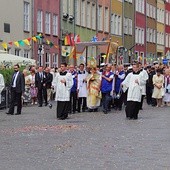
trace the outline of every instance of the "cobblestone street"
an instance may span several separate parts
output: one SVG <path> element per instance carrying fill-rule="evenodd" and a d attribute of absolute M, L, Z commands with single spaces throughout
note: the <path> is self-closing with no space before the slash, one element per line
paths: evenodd
<path fill-rule="evenodd" d="M 116 169 L 129 170 L 166 170 L 170 169 L 170 108 L 167 107 L 159 108 L 144 105 L 144 110 L 140 111 L 139 118 L 138 120 L 126 120 L 124 111 L 117 111 L 113 110 L 108 114 L 106 115 L 101 112 L 93 113 L 77 113 L 69 116 L 69 118 L 65 120 L 56 120 L 56 104 L 54 103 L 53 108 L 44 107 L 40 108 L 36 106 L 30 106 L 24 107 L 22 115 L 5 115 L 6 110 L 0 110 L 0 154 L 0 170 L 82 170 L 112 170 Z"/>

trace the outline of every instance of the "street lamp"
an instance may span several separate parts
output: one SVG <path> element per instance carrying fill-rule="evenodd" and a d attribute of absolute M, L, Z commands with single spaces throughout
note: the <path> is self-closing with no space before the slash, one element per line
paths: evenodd
<path fill-rule="evenodd" d="M 42 35 L 38 42 L 38 52 L 39 62 L 39 66 L 42 66 L 43 65 L 43 61 L 44 47 L 44 38 Z"/>

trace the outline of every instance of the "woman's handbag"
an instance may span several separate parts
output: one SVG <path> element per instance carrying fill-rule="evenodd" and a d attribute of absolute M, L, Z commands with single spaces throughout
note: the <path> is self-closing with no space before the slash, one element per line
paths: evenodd
<path fill-rule="evenodd" d="M 166 88 L 166 93 L 170 94 L 170 84 L 168 84 L 168 86 Z"/>

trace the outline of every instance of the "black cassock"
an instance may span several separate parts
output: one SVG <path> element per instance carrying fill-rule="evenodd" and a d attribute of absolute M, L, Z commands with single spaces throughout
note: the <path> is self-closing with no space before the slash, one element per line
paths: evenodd
<path fill-rule="evenodd" d="M 68 116 L 69 109 L 70 101 L 57 101 L 57 118 L 60 119 L 66 119 Z"/>

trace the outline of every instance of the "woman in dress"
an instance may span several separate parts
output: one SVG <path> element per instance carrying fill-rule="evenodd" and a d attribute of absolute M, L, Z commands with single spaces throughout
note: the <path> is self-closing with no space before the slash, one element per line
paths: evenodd
<path fill-rule="evenodd" d="M 152 98 L 155 98 L 157 101 L 157 107 L 161 107 L 162 105 L 162 98 L 164 94 L 163 95 L 164 90 L 163 86 L 164 82 L 164 77 L 161 73 L 161 69 L 157 69 L 156 72 L 156 73 L 153 77 L 153 83 L 154 87 L 153 91 Z"/>
<path fill-rule="evenodd" d="M 31 83 L 30 84 L 30 91 L 32 103 L 31 102 L 32 105 L 37 104 L 37 90 L 35 86 L 35 68 L 32 68 L 30 72 L 32 74 L 28 75 L 30 76 Z"/>
<path fill-rule="evenodd" d="M 30 86 L 31 80 L 28 74 L 29 73 L 27 69 L 24 69 L 23 72 L 25 80 L 25 91 L 22 97 L 23 99 L 23 104 L 27 104 L 26 105 L 31 101 L 30 89 Z"/>
<path fill-rule="evenodd" d="M 163 101 L 166 102 L 167 107 L 168 106 L 170 106 L 170 69 L 165 69 L 165 80 L 164 78 L 165 82 L 165 85 L 164 83 L 165 87 L 165 94 L 163 98 Z"/>

